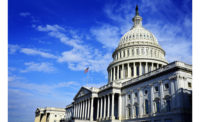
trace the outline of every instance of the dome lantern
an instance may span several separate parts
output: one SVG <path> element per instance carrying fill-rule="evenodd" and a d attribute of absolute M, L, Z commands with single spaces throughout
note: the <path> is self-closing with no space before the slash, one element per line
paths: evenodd
<path fill-rule="evenodd" d="M 136 5 L 135 14 L 134 18 L 132 20 L 134 23 L 134 27 L 141 27 L 142 25 L 142 18 L 143 17 L 139 16 L 138 5 Z"/>

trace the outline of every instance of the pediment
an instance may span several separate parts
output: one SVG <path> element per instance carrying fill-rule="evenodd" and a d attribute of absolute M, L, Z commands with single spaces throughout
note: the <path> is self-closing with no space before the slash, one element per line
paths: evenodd
<path fill-rule="evenodd" d="M 91 93 L 91 90 L 87 88 L 83 87 L 81 87 L 81 88 L 74 98 L 75 99 L 86 95 Z"/>

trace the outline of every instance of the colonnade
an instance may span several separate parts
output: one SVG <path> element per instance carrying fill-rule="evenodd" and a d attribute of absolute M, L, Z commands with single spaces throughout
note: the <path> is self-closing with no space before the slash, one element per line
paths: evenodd
<path fill-rule="evenodd" d="M 128 62 L 126 63 L 120 64 L 112 66 L 109 70 L 109 81 L 111 81 L 123 79 L 127 78 L 136 77 L 149 72 L 159 68 L 163 66 L 163 64 L 161 64 L 150 62 Z"/>
<path fill-rule="evenodd" d="M 92 96 L 92 98 L 81 101 L 74 104 L 74 118 L 84 120 L 88 120 L 93 121 L 93 109 L 94 99 Z"/>
<path fill-rule="evenodd" d="M 97 101 L 97 118 L 95 119 L 100 120 L 112 120 L 116 119 L 114 111 L 115 112 L 117 111 L 118 116 L 117 114 L 118 119 L 122 118 L 121 117 L 121 97 L 119 93 L 118 96 L 118 100 L 117 100 L 118 102 L 115 101 L 115 94 L 113 93 L 111 94 L 109 94 L 98 98 Z M 118 103 L 118 112 L 116 109 L 114 105 L 116 104 L 114 103 Z"/>
<path fill-rule="evenodd" d="M 147 113 L 150 115 L 152 115 L 158 112 L 166 111 L 165 110 L 166 103 L 165 101 L 165 97 L 166 95 L 164 91 L 167 91 L 165 90 L 164 89 L 164 84 L 161 80 L 159 83 L 159 93 L 155 91 L 155 85 L 153 84 L 148 85 L 149 92 L 148 93 L 147 97 L 145 97 L 144 89 L 140 88 L 139 88 L 128 94 L 124 94 L 123 96 L 125 105 L 124 104 L 125 110 L 123 116 L 127 119 L 141 118 L 148 114 L 145 113 L 145 100 L 148 100 L 148 108 L 149 108 Z M 170 86 L 168 90 L 169 91 L 170 99 L 170 103 L 171 109 L 174 109 L 178 106 L 176 105 L 175 104 L 176 99 L 175 95 L 175 91 L 178 89 L 176 88 L 177 84 L 176 81 L 171 81 L 170 79 L 169 86 Z M 159 102 L 159 111 L 155 110 L 157 109 L 156 103 L 156 100 L 160 101 Z M 138 115 L 136 115 L 136 106 L 138 110 Z M 128 95 L 130 95 L 130 102 L 128 99 Z M 159 95 L 157 96 L 156 94 L 158 93 Z M 132 116 L 129 116 L 129 112 L 130 114 Z M 129 103 L 130 105 L 129 107 L 128 105 Z M 137 96 L 135 95 L 136 93 L 137 95 Z M 129 108 L 130 107 L 130 110 Z"/>

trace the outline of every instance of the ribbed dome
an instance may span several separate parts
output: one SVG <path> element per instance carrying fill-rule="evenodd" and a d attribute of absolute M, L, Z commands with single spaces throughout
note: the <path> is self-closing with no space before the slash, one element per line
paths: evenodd
<path fill-rule="evenodd" d="M 143 17 L 139 16 L 138 8 L 136 8 L 136 14 L 134 18 L 131 20 L 134 22 L 134 26 L 131 29 L 131 30 L 124 34 L 122 38 L 120 40 L 119 46 L 126 43 L 139 41 L 142 42 L 140 41 L 147 42 L 151 42 L 153 44 L 158 44 L 158 42 L 155 36 L 149 31 L 142 27 L 142 18 Z"/>
<path fill-rule="evenodd" d="M 156 38 L 151 32 L 140 26 L 134 26 L 131 30 L 124 34 L 120 40 L 119 45 L 120 45 L 131 42 L 136 41 L 146 41 L 151 42 L 157 44 L 158 44 L 158 42 Z"/>

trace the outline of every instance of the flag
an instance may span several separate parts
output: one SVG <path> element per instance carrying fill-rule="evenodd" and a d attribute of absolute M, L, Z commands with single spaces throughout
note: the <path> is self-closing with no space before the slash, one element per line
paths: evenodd
<path fill-rule="evenodd" d="M 87 73 L 89 71 L 89 67 L 87 67 L 84 71 L 84 73 Z"/>

